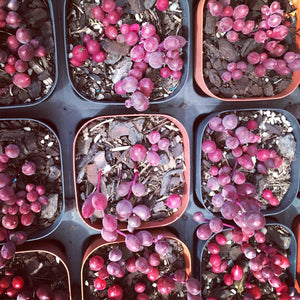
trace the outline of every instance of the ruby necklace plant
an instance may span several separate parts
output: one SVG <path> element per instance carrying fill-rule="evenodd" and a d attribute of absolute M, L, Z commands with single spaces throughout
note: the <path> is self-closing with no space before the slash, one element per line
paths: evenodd
<path fill-rule="evenodd" d="M 165 36 L 165 29 L 160 25 L 154 25 L 157 21 L 149 22 L 148 16 L 146 20 L 138 19 L 133 23 L 131 12 L 140 13 L 144 13 L 143 9 L 144 3 L 140 3 L 139 5 L 132 2 L 122 4 L 122 6 L 117 6 L 114 0 L 103 0 L 100 5 L 95 5 L 88 8 L 91 10 L 92 24 L 87 30 L 82 29 L 75 32 L 74 37 L 80 37 L 80 45 L 75 44 L 73 48 L 70 63 L 75 67 L 87 67 L 85 62 L 91 60 L 97 64 L 102 64 L 98 68 L 107 65 L 115 65 L 109 61 L 112 61 L 111 53 L 120 56 L 121 60 L 112 73 L 109 86 L 114 88 L 114 91 L 109 91 L 113 97 L 118 95 L 125 98 L 125 106 L 129 107 L 133 106 L 137 111 L 145 111 L 148 107 L 150 98 L 156 97 L 159 88 L 156 83 L 165 82 L 169 78 L 176 86 L 182 75 L 183 61 L 181 57 L 182 53 L 182 49 L 186 43 L 186 39 L 176 33 Z M 160 16 L 165 13 L 168 17 L 169 2 L 160 0 L 153 9 L 154 15 L 157 11 L 161 11 Z M 102 94 L 91 96 L 101 101 Z M 170 17 L 173 17 L 173 9 L 170 8 Z M 95 27 L 99 33 L 90 28 Z M 97 85 L 103 85 L 98 80 Z M 73 73 L 76 75 L 76 68 Z M 156 76 L 160 78 L 159 82 Z M 89 97 L 88 92 L 85 92 Z"/>
<path fill-rule="evenodd" d="M 0 294 L 2 300 L 15 299 L 22 300 L 31 299 L 46 300 L 44 299 L 66 300 L 70 298 L 68 292 L 67 275 L 64 268 L 59 260 L 57 260 L 48 253 L 38 250 L 30 252 L 17 253 L 7 266 L 0 269 Z M 53 260 L 49 264 L 49 259 Z M 34 265 L 35 262 L 39 265 Z"/>
<path fill-rule="evenodd" d="M 237 87 L 233 89 L 233 97 L 248 97 L 239 90 L 240 85 L 246 84 L 249 90 L 248 98 L 254 92 L 254 96 L 263 95 L 270 96 L 278 93 L 288 86 L 286 84 L 294 71 L 300 70 L 300 60 L 299 54 L 295 53 L 295 42 L 291 43 L 293 28 L 295 25 L 295 12 L 292 7 L 285 1 L 269 1 L 264 6 L 263 3 L 249 6 L 243 1 L 237 3 L 233 3 L 229 0 L 221 1 L 211 0 L 207 2 L 206 6 L 211 16 L 207 16 L 208 19 L 216 24 L 216 37 L 212 37 L 212 41 L 219 43 L 221 58 L 222 61 L 218 62 L 219 57 L 212 58 L 210 62 L 214 67 L 205 74 L 207 81 L 212 85 L 211 89 L 217 94 L 226 94 L 229 87 L 237 84 Z M 282 81 L 282 87 L 270 86 L 272 79 L 267 79 L 273 77 Z M 208 28 L 209 24 L 209 20 L 205 31 L 214 32 L 213 28 Z M 253 84 L 266 85 L 265 87 L 251 87 L 253 81 Z M 248 84 L 245 83 L 245 76 L 250 78 Z M 205 36 L 209 38 L 209 34 L 205 34 Z"/>
<path fill-rule="evenodd" d="M 169 238 L 165 240 L 163 235 L 158 235 L 155 239 L 149 231 L 140 231 L 135 235 L 140 242 L 140 246 L 135 249 L 132 244 L 127 241 L 128 234 L 124 234 L 125 238 L 125 244 L 103 246 L 94 251 L 85 267 L 85 271 L 89 278 L 85 277 L 85 285 L 89 287 L 84 288 L 86 297 L 108 297 L 108 299 L 123 299 L 123 295 L 129 296 L 130 295 L 135 296 L 137 300 L 162 299 L 165 297 L 178 297 L 178 299 L 185 298 L 187 293 L 189 297 L 199 297 L 200 285 L 196 279 L 192 278 L 186 278 L 187 276 L 183 269 L 185 268 L 182 246 L 177 242 Z"/>
<path fill-rule="evenodd" d="M 27 240 L 27 234 L 23 231 L 15 231 L 22 225 L 23 229 L 30 226 L 34 222 L 35 214 L 39 213 L 42 209 L 42 206 L 48 204 L 48 199 L 45 194 L 47 188 L 43 185 L 36 185 L 28 180 L 30 182 L 26 184 L 25 190 L 18 190 L 15 182 L 22 180 L 24 175 L 30 177 L 36 173 L 36 166 L 34 162 L 26 161 L 17 169 L 13 160 L 19 157 L 20 151 L 18 146 L 14 144 L 9 144 L 4 148 L 5 152 L 0 154 L 0 189 L 1 211 L 2 217 L 0 231 L 0 242 L 6 241 L 1 248 L 1 254 L 0 259 L 2 267 L 5 266 L 14 255 L 16 250 L 16 245 L 21 245 Z"/>
<path fill-rule="evenodd" d="M 76 147 L 75 157 L 76 161 L 77 199 L 78 208 L 86 222 L 95 228 L 102 229 L 101 223 L 104 215 L 113 215 L 122 223 L 120 229 L 127 229 L 131 231 L 141 225 L 145 227 L 152 227 L 156 221 L 161 222 L 170 220 L 174 214 L 179 213 L 186 204 L 185 199 L 185 155 L 183 141 L 183 137 L 176 126 L 164 117 L 151 117 L 144 116 L 135 118 L 122 117 L 115 119 L 112 124 L 110 119 L 93 121 L 81 129 L 75 143 Z M 82 154 L 85 141 L 89 141 L 83 136 L 87 133 L 96 142 L 88 145 L 91 149 L 88 156 Z M 94 196 L 94 207 L 92 199 L 94 193 L 99 195 L 100 189 L 102 193 L 97 204 Z"/>
<path fill-rule="evenodd" d="M 44 69 L 49 68 L 50 63 L 50 55 L 41 41 L 42 36 L 38 36 L 36 28 L 37 24 L 32 24 L 28 22 L 28 18 L 33 21 L 31 16 L 32 12 L 28 12 L 27 5 L 15 0 L 3 0 L 0 4 L 0 29 L 2 27 L 0 49 L 0 62 L 2 71 L 7 75 L 1 75 L 0 95 L 6 96 L 8 92 L 15 96 L 19 90 L 15 88 L 28 89 L 29 95 L 33 98 L 37 98 L 40 94 L 38 90 L 30 89 L 30 85 L 38 80 L 37 76 L 42 73 Z M 47 82 L 44 78 L 44 90 L 49 89 L 49 86 L 53 85 L 53 81 L 50 75 Z M 38 8 L 40 13 L 46 13 L 43 8 Z M 37 68 L 37 63 L 41 64 Z M 29 8 L 33 11 L 35 8 Z M 32 69 L 34 72 L 32 75 Z M 44 38 L 47 42 L 49 41 Z"/>
<path fill-rule="evenodd" d="M 231 230 L 226 230 L 217 234 L 207 242 L 202 253 L 201 270 L 201 286 L 202 296 L 209 300 L 227 299 L 234 295 L 238 299 L 248 300 L 253 299 L 298 299 L 299 295 L 293 288 L 289 288 L 288 284 L 293 280 L 287 269 L 290 265 L 287 255 L 290 254 L 291 240 L 289 233 L 281 225 L 267 225 L 260 234 L 244 240 L 240 242 L 236 242 L 236 233 Z"/>
<path fill-rule="evenodd" d="M 290 165 L 294 158 L 296 141 L 292 133 L 292 127 L 283 115 L 264 111 L 258 112 L 244 111 L 246 112 L 231 113 L 210 119 L 209 125 L 205 130 L 202 145 L 205 160 L 202 164 L 202 180 L 203 184 L 202 195 L 205 204 L 212 212 L 220 212 L 227 220 L 235 219 L 235 214 L 231 218 L 227 211 L 227 207 L 237 212 L 241 210 L 246 212 L 250 208 L 263 209 L 264 211 L 270 207 L 278 206 L 290 186 L 289 180 L 291 172 Z M 282 146 L 286 140 L 290 140 L 289 147 L 290 151 L 286 151 L 286 146 Z M 280 125 L 281 130 L 271 131 Z"/>

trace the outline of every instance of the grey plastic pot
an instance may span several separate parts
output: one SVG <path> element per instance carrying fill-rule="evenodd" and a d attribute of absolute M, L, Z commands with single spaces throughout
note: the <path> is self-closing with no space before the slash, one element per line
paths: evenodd
<path fill-rule="evenodd" d="M 3 109 L 7 109 L 31 107 L 40 103 L 44 101 L 50 97 L 54 90 L 56 86 L 58 78 L 58 71 L 57 64 L 58 66 L 57 49 L 57 43 L 56 38 L 55 23 L 53 5 L 51 0 L 46 0 L 47 3 L 49 8 L 49 13 L 51 21 L 53 37 L 54 47 L 54 59 L 55 75 L 53 81 L 52 87 L 49 90 L 47 94 L 41 97 L 36 98 L 37 100 L 33 99 L 33 101 L 22 104 L 10 105 L 6 105 L 0 106 L 0 110 Z"/>
<path fill-rule="evenodd" d="M 46 129 L 46 130 L 51 132 L 57 141 L 57 144 L 59 149 L 59 153 L 60 159 L 57 163 L 58 163 L 61 171 L 60 178 L 61 176 L 61 192 L 59 196 L 58 202 L 59 206 L 57 208 L 57 213 L 58 215 L 52 224 L 48 227 L 46 227 L 39 231 L 33 231 L 29 228 L 27 232 L 25 226 L 22 230 L 26 231 L 28 236 L 27 237 L 27 241 L 31 241 L 38 240 L 44 238 L 52 233 L 58 227 L 62 220 L 64 213 L 65 207 L 64 186 L 63 173 L 62 154 L 61 145 L 57 135 L 48 125 L 38 120 L 26 118 L 9 118 L 7 119 L 0 119 L 0 127 L 3 128 L 2 123 L 7 123 L 11 122 L 12 124 L 16 121 L 25 122 L 29 121 L 38 124 Z M 21 129 L 25 130 L 24 128 Z M 46 191 L 47 193 L 47 186 Z"/>
<path fill-rule="evenodd" d="M 178 95 L 181 90 L 185 85 L 187 80 L 189 71 L 191 66 L 191 56 L 192 46 L 191 48 L 192 31 L 190 11 L 190 4 L 188 0 L 179 0 L 182 10 L 182 14 L 183 18 L 182 23 L 183 37 L 188 41 L 183 50 L 183 56 L 182 58 L 184 63 L 182 75 L 179 85 L 176 87 L 174 92 L 164 99 L 160 100 L 151 101 L 151 95 L 150 98 L 150 104 L 161 104 L 175 99 Z M 68 3 L 73 0 L 65 0 L 64 5 L 64 30 L 65 52 L 66 64 L 68 77 L 72 87 L 76 94 L 84 100 L 90 102 L 101 105 L 120 105 L 124 106 L 124 98 L 120 98 L 119 100 L 113 101 L 110 97 L 102 100 L 94 100 L 83 95 L 76 87 L 71 77 L 70 72 L 71 72 L 70 61 L 68 54 L 69 50 L 67 21 L 68 11 L 67 9 Z"/>
<path fill-rule="evenodd" d="M 286 249 L 287 253 L 287 257 L 289 261 L 290 265 L 286 270 L 287 277 L 288 278 L 284 280 L 289 287 L 293 287 L 295 283 L 296 278 L 297 260 L 297 244 L 295 236 L 291 230 L 291 229 L 282 224 L 270 222 L 266 224 L 266 229 L 269 226 L 282 226 L 286 232 L 290 235 L 290 244 L 288 249 Z M 196 241 L 195 261 L 198 267 L 195 268 L 195 272 L 196 278 L 200 280 L 201 286 L 201 294 L 202 292 L 202 276 L 204 269 L 203 263 L 203 259 L 204 251 L 208 244 L 217 234 L 213 234 L 207 241 L 202 241 L 198 239 Z M 224 229 L 221 233 L 229 232 L 232 229 Z M 222 274 L 218 274 L 218 278 L 222 278 L 225 273 L 220 273 Z M 276 243 L 278 236 L 274 234 L 273 238 L 276 239 L 275 242 Z M 237 246 L 234 242 L 232 246 Z M 231 268 L 227 267 L 227 270 Z M 220 253 L 223 251 L 221 249 Z"/>
<path fill-rule="evenodd" d="M 202 142 L 203 136 L 205 130 L 208 125 L 210 119 L 213 117 L 232 112 L 262 111 L 273 111 L 276 113 L 280 113 L 285 116 L 290 123 L 293 130 L 293 134 L 295 138 L 296 144 L 296 151 L 294 161 L 292 161 L 291 166 L 290 186 L 288 190 L 280 202 L 279 206 L 270 207 L 266 210 L 262 210 L 262 213 L 266 216 L 268 216 L 281 213 L 288 209 L 294 200 L 297 195 L 299 186 L 300 174 L 299 170 L 300 166 L 300 159 L 299 155 L 300 151 L 300 128 L 298 122 L 294 116 L 290 113 L 284 110 L 280 109 L 255 108 L 253 109 L 245 109 L 229 110 L 218 112 L 213 113 L 206 117 L 199 125 L 196 132 L 196 158 L 195 156 L 196 163 L 195 186 L 196 194 L 198 199 L 203 206 L 211 213 L 220 216 L 222 215 L 219 213 L 214 213 L 209 210 L 205 204 L 203 199 L 202 190 L 202 163 L 203 153 L 201 149 Z"/>

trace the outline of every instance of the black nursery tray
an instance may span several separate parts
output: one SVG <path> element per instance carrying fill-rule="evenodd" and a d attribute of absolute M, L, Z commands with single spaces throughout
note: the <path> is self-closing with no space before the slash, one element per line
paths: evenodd
<path fill-rule="evenodd" d="M 9 108 L 0 110 L 0 118 L 30 118 L 42 121 L 52 128 L 57 134 L 61 143 L 64 174 L 64 188 L 66 203 L 65 211 L 60 224 L 55 231 L 51 233 L 49 237 L 59 240 L 65 247 L 68 260 L 73 288 L 73 299 L 80 299 L 79 293 L 80 279 L 80 263 L 86 243 L 91 235 L 100 234 L 83 223 L 75 209 L 75 195 L 73 183 L 72 148 L 75 133 L 84 122 L 94 117 L 104 115 L 136 113 L 133 109 L 126 109 L 122 103 L 105 102 L 101 105 L 91 101 L 86 101 L 75 92 L 69 80 L 69 71 L 67 67 L 67 59 L 65 51 L 64 26 L 64 13 L 65 1 L 52 0 L 56 33 L 57 55 L 58 53 L 57 66 L 58 78 L 56 88 L 47 100 L 31 107 L 21 107 L 17 109 Z M 195 162 L 196 156 L 196 132 L 199 120 L 208 114 L 217 111 L 242 108 L 272 108 L 289 109 L 290 105 L 300 105 L 300 91 L 299 87 L 290 96 L 280 100 L 230 103 L 207 97 L 196 85 L 193 78 L 194 68 L 193 62 L 197 54 L 193 53 L 195 43 L 193 35 L 195 20 L 194 12 L 199 1 L 185 0 L 185 4 L 187 8 L 184 30 L 188 38 L 188 42 L 185 48 L 185 74 L 177 91 L 172 95 L 172 101 L 158 102 L 153 103 L 145 113 L 159 113 L 171 115 L 179 120 L 185 127 L 188 133 L 191 144 L 191 176 L 195 177 L 196 166 Z M 198 225 L 192 218 L 193 213 L 203 208 L 196 197 L 196 186 L 195 181 L 191 179 L 191 189 L 189 205 L 181 218 L 169 227 L 188 247 L 193 257 L 193 253 L 197 253 L 197 245 L 194 239 L 194 233 Z M 293 217 L 298 214 L 296 200 L 286 211 L 275 216 L 277 220 L 290 227 Z M 299 115 L 300 107 L 292 106 L 292 112 Z M 194 258 L 192 264 L 194 271 L 199 268 Z"/>

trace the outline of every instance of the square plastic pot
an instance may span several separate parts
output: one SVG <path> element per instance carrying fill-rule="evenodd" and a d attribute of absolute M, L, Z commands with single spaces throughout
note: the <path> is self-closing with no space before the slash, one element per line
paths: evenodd
<path fill-rule="evenodd" d="M 89 262 L 89 260 L 94 254 L 98 249 L 101 249 L 101 247 L 110 246 L 121 244 L 121 245 L 125 243 L 125 237 L 119 235 L 116 241 L 112 242 L 107 242 L 101 238 L 94 238 L 87 248 L 84 254 L 81 267 L 81 288 L 82 300 L 89 300 L 85 295 L 84 287 L 86 280 L 84 276 L 84 271 L 85 267 Z M 191 275 L 191 256 L 189 250 L 186 245 L 171 232 L 163 229 L 152 229 L 148 231 L 156 238 L 159 235 L 163 235 L 165 239 L 171 239 L 177 242 L 182 246 L 185 266 L 185 272 L 188 279 Z"/>
<path fill-rule="evenodd" d="M 54 240 L 44 240 L 42 241 L 36 241 L 29 243 L 23 245 L 18 247 L 15 255 L 20 256 L 28 254 L 32 255 L 36 254 L 37 255 L 46 255 L 49 261 L 49 264 L 51 264 L 51 260 L 56 262 L 57 264 L 61 264 L 65 274 L 60 274 L 60 278 L 56 278 L 54 272 L 53 275 L 49 274 L 49 277 L 43 280 L 42 278 L 37 278 L 36 283 L 46 283 L 52 285 L 55 287 L 62 276 L 66 276 L 65 284 L 65 288 L 67 289 L 69 295 L 67 299 L 72 300 L 71 289 L 71 284 L 70 275 L 68 267 L 67 259 L 59 244 Z M 38 273 L 43 267 L 42 265 L 41 268 L 36 268 Z M 33 268 L 30 265 L 28 269 Z M 25 276 L 28 274 L 21 274 Z M 32 261 L 32 265 L 33 263 L 36 261 Z"/>
<path fill-rule="evenodd" d="M 284 225 L 277 223 L 270 222 L 265 225 L 266 229 L 269 226 L 281 226 L 287 231 L 291 238 L 291 242 L 289 248 L 285 251 L 287 251 L 287 257 L 289 261 L 290 265 L 286 270 L 288 277 L 285 281 L 289 287 L 293 287 L 296 277 L 296 273 L 297 251 L 297 244 L 296 239 L 293 233 L 290 228 L 289 228 Z M 207 241 L 202 241 L 198 239 L 196 241 L 195 262 L 199 267 L 195 267 L 196 275 L 196 279 L 200 280 L 201 286 L 201 294 L 202 292 L 202 275 L 204 271 L 203 260 L 204 250 L 208 244 L 217 234 L 213 234 Z M 229 232 L 232 229 L 224 229 L 221 233 Z M 224 272 L 218 275 L 218 277 L 223 277 Z M 274 234 L 273 238 L 278 238 Z"/>
<path fill-rule="evenodd" d="M 0 127 L 3 128 L 4 123 L 6 126 L 10 123 L 12 127 L 16 126 L 14 122 L 19 121 L 17 122 L 24 123 L 23 128 L 15 128 L 15 130 L 22 130 L 25 132 L 23 140 L 24 138 L 25 140 L 26 132 L 30 132 L 31 129 L 25 127 L 29 127 L 27 122 L 35 124 L 46 130 L 46 131 L 51 133 L 57 142 L 59 152 L 60 160 L 56 162 L 59 164 L 59 168 L 56 170 L 60 170 L 61 184 L 61 192 L 58 197 L 59 197 L 58 202 L 57 213 L 56 211 L 57 216 L 54 221 L 50 226 L 46 227 L 39 231 L 32 231 L 32 229 L 28 229 L 24 226 L 23 230 L 28 233 L 27 241 L 32 241 L 40 239 L 45 237 L 49 235 L 56 230 L 56 229 L 60 224 L 62 220 L 65 208 L 64 189 L 63 169 L 62 158 L 62 154 L 61 145 L 57 135 L 48 125 L 38 120 L 26 118 L 11 118 L 7 119 L 0 119 Z M 13 144 L 14 137 L 14 133 L 12 133 L 12 137 L 9 143 Z M 51 176 L 59 175 L 54 172 L 52 173 L 49 171 L 52 175 Z M 46 143 L 48 139 L 44 139 L 44 143 Z M 48 191 L 46 185 L 46 196 Z M 31 159 L 28 155 L 26 159 Z M 40 184 L 37 181 L 36 184 Z M 51 203 L 47 204 L 51 206 Z M 17 177 L 15 180 L 18 181 Z"/>
<path fill-rule="evenodd" d="M 190 18 L 190 4 L 188 0 L 179 0 L 182 11 L 182 36 L 187 40 L 187 44 L 183 48 L 183 53 L 182 57 L 184 64 L 182 71 L 182 76 L 179 84 L 175 89 L 175 91 L 165 98 L 160 100 L 156 100 L 152 101 L 150 95 L 150 104 L 159 104 L 167 102 L 176 98 L 179 93 L 186 83 L 191 62 L 191 43 L 192 35 L 191 31 Z M 70 52 L 70 48 L 67 19 L 68 15 L 68 4 L 73 0 L 65 0 L 64 5 L 64 19 L 63 17 L 64 25 L 65 54 L 67 70 L 69 80 L 73 89 L 78 96 L 84 100 L 101 105 L 124 105 L 124 101 L 130 97 L 122 98 L 119 95 L 119 100 L 114 100 L 109 96 L 103 99 L 99 100 L 95 100 L 84 95 L 79 91 L 74 82 L 72 78 L 71 73 L 70 60 L 68 54 Z M 83 42 L 79 40 L 78 44 L 83 44 Z"/>
<path fill-rule="evenodd" d="M 284 110 L 280 109 L 270 109 L 265 108 L 261 109 L 245 109 L 229 110 L 220 112 L 216 112 L 209 115 L 200 123 L 197 129 L 196 134 L 196 165 L 195 184 L 196 194 L 198 199 L 203 206 L 211 213 L 212 213 L 206 206 L 203 200 L 202 191 L 202 163 L 203 153 L 201 149 L 202 141 L 204 132 L 208 125 L 210 119 L 213 117 L 232 112 L 263 111 L 273 111 L 276 113 L 280 113 L 285 116 L 290 123 L 293 130 L 293 134 L 295 138 L 296 144 L 295 155 L 294 159 L 291 164 L 291 172 L 290 181 L 291 183 L 289 189 L 281 200 L 278 206 L 270 207 L 266 210 L 262 210 L 263 215 L 268 216 L 281 213 L 288 209 L 294 200 L 297 195 L 299 186 L 300 175 L 299 171 L 300 163 L 299 155 L 300 151 L 300 128 L 298 122 L 294 116 L 288 112 Z M 220 216 L 220 213 L 213 213 Z"/>
<path fill-rule="evenodd" d="M 54 62 L 55 74 L 53 80 L 53 84 L 46 95 L 37 97 L 38 100 L 34 100 L 34 98 L 31 102 L 23 103 L 25 104 L 5 105 L 0 105 L 0 109 L 15 108 L 22 108 L 36 105 L 48 99 L 53 92 L 56 86 L 58 78 L 58 73 L 57 66 L 58 62 L 57 55 L 57 45 L 56 38 L 55 23 L 54 16 L 53 5 L 51 0 L 46 0 L 45 3 L 47 3 L 48 7 L 48 12 L 50 16 L 50 19 L 52 27 L 52 31 L 54 46 L 54 52 L 53 54 L 54 58 Z M 46 46 L 48 45 L 43 45 Z"/>
<path fill-rule="evenodd" d="M 269 100 L 280 99 L 286 97 L 292 93 L 296 89 L 300 82 L 300 71 L 295 71 L 292 77 L 292 81 L 288 87 L 280 93 L 269 97 L 257 97 L 235 98 L 229 98 L 221 97 L 212 93 L 208 87 L 205 81 L 203 71 L 204 71 L 203 58 L 204 53 L 203 49 L 204 33 L 203 35 L 204 12 L 206 9 L 206 0 L 200 0 L 197 8 L 196 19 L 196 41 L 195 50 L 195 67 L 194 72 L 195 80 L 198 85 L 201 89 L 204 92 L 210 97 L 219 99 L 223 101 L 231 101 L 235 102 L 246 101 L 252 101 Z M 299 0 L 292 0 L 297 12 L 298 17 L 300 13 L 300 4 Z M 298 51 L 300 50 L 300 38 L 298 34 L 296 34 L 295 37 L 296 46 Z M 296 33 L 300 27 L 300 17 L 297 18 Z"/>
<path fill-rule="evenodd" d="M 168 225 L 174 222 L 180 218 L 184 212 L 188 205 L 190 189 L 190 151 L 189 140 L 188 135 L 183 125 L 179 121 L 172 117 L 168 115 L 158 114 L 154 115 L 146 114 L 132 114 L 130 115 L 118 115 L 100 116 L 92 119 L 88 121 L 81 126 L 76 135 L 74 140 L 73 147 L 73 173 L 74 177 L 75 197 L 76 207 L 81 219 L 85 224 L 94 229 L 100 231 L 102 228 L 102 222 L 96 222 L 92 223 L 89 218 L 88 220 L 83 218 L 81 210 L 82 204 L 83 203 L 80 198 L 79 191 L 77 185 L 77 180 L 78 170 L 76 164 L 76 149 L 79 138 L 87 127 L 89 127 L 92 122 L 96 121 L 100 123 L 105 122 L 109 119 L 114 118 L 120 120 L 125 117 L 130 118 L 143 117 L 148 118 L 152 116 L 165 118 L 172 122 L 179 130 L 182 136 L 183 152 L 185 163 L 185 168 L 183 171 L 183 175 L 185 180 L 183 194 L 181 199 L 182 203 L 180 207 L 169 216 L 162 220 L 142 221 L 141 225 L 138 229 L 152 228 L 159 227 L 163 227 Z M 126 230 L 126 223 L 120 221 L 118 228 L 120 230 Z"/>

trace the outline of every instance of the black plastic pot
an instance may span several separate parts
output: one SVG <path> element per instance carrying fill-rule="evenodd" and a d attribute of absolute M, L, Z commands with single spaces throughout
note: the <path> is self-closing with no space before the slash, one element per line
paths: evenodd
<path fill-rule="evenodd" d="M 30 102 L 25 104 L 21 104 L 4 106 L 0 106 L 0 110 L 1 109 L 22 108 L 31 107 L 44 101 L 50 97 L 50 96 L 53 92 L 56 86 L 58 78 L 58 70 L 57 45 L 57 41 L 55 28 L 55 24 L 53 7 L 52 0 L 46 0 L 46 1 L 48 5 L 49 11 L 52 27 L 53 38 L 54 44 L 54 59 L 55 75 L 52 86 L 47 94 L 39 99 L 35 98 L 39 100 L 34 100 Z"/>
<path fill-rule="evenodd" d="M 296 239 L 293 233 L 290 228 L 289 228 L 284 225 L 277 223 L 267 223 L 265 227 L 272 226 L 281 226 L 289 233 L 291 238 L 291 242 L 288 250 L 287 251 L 287 257 L 289 261 L 290 265 L 287 269 L 287 273 L 288 277 L 285 281 L 289 287 L 293 287 L 295 282 L 296 277 L 297 261 L 297 244 Z M 196 244 L 196 248 L 194 252 L 195 254 L 195 262 L 199 267 L 194 268 L 196 277 L 200 282 L 202 286 L 202 282 L 203 264 L 202 257 L 203 259 L 204 250 L 208 243 L 213 239 L 216 234 L 214 234 L 206 241 L 204 241 L 197 239 Z M 228 232 L 232 229 L 225 229 L 221 233 Z M 217 275 L 221 278 L 223 273 Z M 202 294 L 202 287 L 201 289 Z"/>
<path fill-rule="evenodd" d="M 197 129 L 196 136 L 196 164 L 195 185 L 196 193 L 198 200 L 211 214 L 216 214 L 221 217 L 221 213 L 214 213 L 209 210 L 206 206 L 203 200 L 202 193 L 202 186 L 201 188 L 202 180 L 201 176 L 202 166 L 201 167 L 203 154 L 201 150 L 202 140 L 205 129 L 208 125 L 209 120 L 213 117 L 218 116 L 222 114 L 227 113 L 238 111 L 257 111 L 261 110 L 266 111 L 268 110 L 280 113 L 285 116 L 290 123 L 293 128 L 293 134 L 295 138 L 296 142 L 296 152 L 294 160 L 291 164 L 291 176 L 290 180 L 291 184 L 288 190 L 280 202 L 278 206 L 270 207 L 266 210 L 262 210 L 263 215 L 268 216 L 281 213 L 286 210 L 292 203 L 297 195 L 299 186 L 300 174 L 299 170 L 300 164 L 300 160 L 299 156 L 300 150 L 300 128 L 298 122 L 294 116 L 288 112 L 284 110 L 280 109 L 271 109 L 264 108 L 260 109 L 246 109 L 228 110 L 220 112 L 216 112 L 211 114 L 204 119 L 200 124 Z"/>
<path fill-rule="evenodd" d="M 184 87 L 187 80 L 191 62 L 191 54 L 190 56 L 191 46 L 192 32 L 190 10 L 190 4 L 188 0 L 179 0 L 182 10 L 183 18 L 182 22 L 183 37 L 187 40 L 187 44 L 184 46 L 182 60 L 183 58 L 184 66 L 182 72 L 182 76 L 180 80 L 180 84 L 176 88 L 174 92 L 164 99 L 155 101 L 151 101 L 151 95 L 150 98 L 150 104 L 160 104 L 172 100 L 176 98 L 180 90 Z M 70 74 L 71 70 L 70 65 L 70 60 L 68 56 L 70 49 L 68 40 L 69 38 L 68 34 L 67 21 L 67 14 L 68 16 L 67 7 L 68 3 L 73 0 L 65 0 L 64 5 L 64 16 L 63 20 L 64 22 L 64 33 L 65 51 L 65 55 L 67 71 L 68 77 L 72 87 L 76 94 L 84 100 L 94 103 L 102 105 L 124 105 L 124 103 L 127 98 L 123 98 L 119 97 L 121 99 L 114 102 L 111 98 L 107 98 L 100 100 L 94 100 L 87 97 L 80 92 L 75 86 Z"/>
<path fill-rule="evenodd" d="M 61 176 L 61 183 L 62 185 L 61 190 L 61 194 L 59 194 L 60 199 L 58 199 L 58 204 L 61 204 L 60 208 L 58 205 L 57 210 L 60 209 L 59 213 L 57 217 L 53 223 L 48 227 L 43 228 L 41 231 L 34 232 L 30 232 L 29 228 L 28 233 L 27 241 L 33 241 L 38 240 L 44 238 L 54 232 L 61 222 L 64 214 L 65 208 L 65 202 L 64 183 L 63 170 L 61 145 L 57 135 L 56 134 L 48 125 L 40 121 L 33 119 L 23 118 L 19 118 L 11 119 L 13 118 L 9 119 L 0 119 L 0 127 L 2 122 L 6 122 L 21 121 L 26 121 L 35 122 L 44 127 L 52 133 L 56 139 L 58 144 L 59 149 L 60 161 L 59 161 L 61 173 L 60 178 Z M 46 190 L 47 192 L 47 188 L 46 186 Z M 22 230 L 26 230 L 26 228 Z"/>

